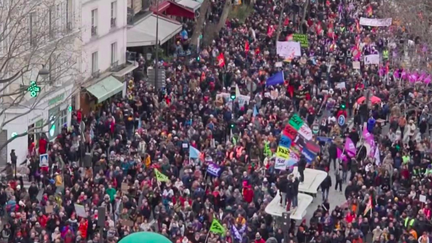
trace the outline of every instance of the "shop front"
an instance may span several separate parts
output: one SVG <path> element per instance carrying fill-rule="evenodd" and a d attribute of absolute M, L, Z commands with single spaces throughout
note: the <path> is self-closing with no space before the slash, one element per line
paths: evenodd
<path fill-rule="evenodd" d="M 22 162 L 28 154 L 28 150 L 32 143 L 38 141 L 42 133 L 46 134 L 49 140 L 54 140 L 63 127 L 69 127 L 71 120 L 71 98 L 73 90 L 73 84 L 51 91 L 50 94 L 40 100 L 35 106 L 35 100 L 30 100 L 17 108 L 9 109 L 5 112 L 5 121 L 9 121 L 4 126 L 2 132 L 7 134 L 7 140 L 13 137 L 17 137 L 4 148 L 6 149 L 8 156 L 13 148 L 19 159 L 16 161 Z M 6 161 L 10 161 L 8 157 Z M 4 163 L 3 159 L 0 163 Z"/>

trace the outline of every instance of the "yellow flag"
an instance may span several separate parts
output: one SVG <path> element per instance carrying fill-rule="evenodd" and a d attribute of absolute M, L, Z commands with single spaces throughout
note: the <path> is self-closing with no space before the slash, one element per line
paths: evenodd
<path fill-rule="evenodd" d="M 156 177 L 157 181 L 161 182 L 165 182 L 169 181 L 169 178 L 158 170 L 156 169 L 154 169 L 154 170 Z"/>

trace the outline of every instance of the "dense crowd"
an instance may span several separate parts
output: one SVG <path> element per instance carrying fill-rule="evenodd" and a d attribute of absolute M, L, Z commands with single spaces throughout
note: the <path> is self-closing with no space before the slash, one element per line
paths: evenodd
<path fill-rule="evenodd" d="M 117 242 L 128 234 L 139 231 L 156 231 L 179 243 L 216 243 L 220 242 L 263 243 L 272 238 L 277 242 L 284 242 L 282 229 L 273 216 L 265 213 L 265 206 L 278 194 L 282 195 L 281 205 L 289 209 L 297 206 L 298 185 L 304 178 L 287 177 L 290 171 L 276 171 L 274 157 L 285 126 L 293 115 L 298 114 L 310 127 L 319 126 L 313 140 L 320 142 L 322 152 L 310 163 L 302 157 L 297 164 L 302 172 L 305 167 L 329 172 L 315 200 L 323 200 L 309 221 L 291 223 L 291 242 L 430 242 L 432 189 L 432 169 L 430 162 L 429 126 L 432 121 L 429 111 L 429 92 L 425 84 L 407 81 L 400 64 L 402 58 L 394 54 L 393 45 L 387 35 L 388 27 L 369 27 L 358 25 L 359 17 L 380 18 L 379 1 L 311 1 L 305 13 L 297 1 L 291 2 L 256 0 L 253 4 L 253 13 L 243 22 L 230 18 L 215 40 L 201 50 L 198 57 L 185 63 L 186 56 L 162 63 L 167 73 L 166 87 L 160 91 L 146 84 L 146 78 L 130 80 L 126 98 L 117 97 L 106 102 L 88 115 L 74 110 L 71 126 L 64 129 L 52 143 L 44 136 L 29 150 L 28 177 L 10 181 L 0 192 L 0 201 L 3 227 L 0 236 L 5 242 L 27 243 L 48 242 L 98 242 L 102 236 L 104 242 Z M 304 33 L 308 42 L 301 49 L 302 55 L 285 60 L 276 54 L 276 35 L 281 41 L 292 40 L 295 33 Z M 333 188 L 343 192 L 348 202 L 330 206 L 327 200 Z M 367 65 L 357 57 L 375 53 L 383 54 L 381 65 Z M 216 1 L 212 6 L 210 21 L 218 21 L 224 3 Z M 281 71 L 285 74 L 282 84 L 266 85 L 267 78 Z M 49 153 L 49 167 L 40 167 L 37 154 Z M 353 155 L 342 149 L 348 137 L 357 148 Z M 237 85 L 238 89 L 236 100 L 220 98 Z M 337 117 L 341 109 L 347 113 L 347 124 L 339 127 Z M 98 223 L 99 207 L 105 208 L 104 226 Z M 23 179 L 33 181 L 28 189 L 24 188 Z M 213 230 L 212 223 L 216 221 L 224 227 Z M 280 17 L 283 25 L 279 34 L 277 29 Z M 396 25 L 395 35 L 402 30 Z M 142 69 L 145 61 L 140 59 Z M 176 48 L 187 48 L 187 44 Z"/>

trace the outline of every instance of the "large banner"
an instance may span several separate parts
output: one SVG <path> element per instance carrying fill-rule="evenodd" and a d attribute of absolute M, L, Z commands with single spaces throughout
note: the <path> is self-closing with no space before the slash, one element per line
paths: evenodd
<path fill-rule="evenodd" d="M 280 42 L 282 41 L 277 41 L 277 54 L 282 57 L 287 58 L 291 58 L 299 56 L 301 56 L 301 47 L 299 42 L 290 41 Z"/>
<path fill-rule="evenodd" d="M 363 18 L 364 17 L 360 18 L 360 25 L 366 26 L 379 27 L 387 27 L 391 25 L 392 23 L 392 18 L 379 19 Z"/>
<path fill-rule="evenodd" d="M 380 58 L 379 54 L 371 54 L 373 55 L 368 55 L 364 56 L 364 63 L 365 65 L 378 64 L 380 63 Z"/>

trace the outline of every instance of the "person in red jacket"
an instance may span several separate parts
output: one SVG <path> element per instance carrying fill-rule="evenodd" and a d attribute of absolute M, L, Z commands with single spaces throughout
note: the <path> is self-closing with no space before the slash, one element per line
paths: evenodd
<path fill-rule="evenodd" d="M 255 239 L 254 243 L 265 243 L 265 241 L 261 236 L 259 233 L 256 233 Z"/>
<path fill-rule="evenodd" d="M 39 140 L 38 144 L 39 148 L 38 150 L 39 154 L 45 154 L 47 150 L 47 146 L 48 142 L 45 136 L 43 134 Z"/>
<path fill-rule="evenodd" d="M 250 185 L 247 185 L 243 191 L 243 197 L 246 202 L 251 203 L 253 199 L 254 195 L 254 193 Z"/>
<path fill-rule="evenodd" d="M 86 219 L 82 218 L 79 225 L 79 230 L 83 239 L 86 239 L 87 235 L 88 225 L 88 221 Z"/>

